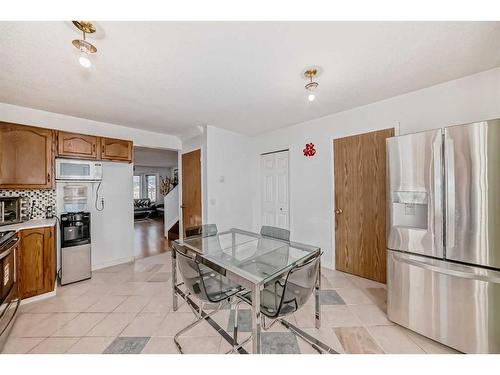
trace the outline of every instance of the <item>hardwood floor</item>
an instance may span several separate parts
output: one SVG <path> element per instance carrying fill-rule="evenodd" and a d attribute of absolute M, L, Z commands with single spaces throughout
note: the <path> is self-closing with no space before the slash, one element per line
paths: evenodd
<path fill-rule="evenodd" d="M 134 256 L 137 258 L 141 258 L 166 252 L 170 250 L 170 247 L 167 240 L 164 235 L 164 225 L 163 220 L 156 218 L 154 219 L 150 219 L 143 221 L 134 222 Z"/>

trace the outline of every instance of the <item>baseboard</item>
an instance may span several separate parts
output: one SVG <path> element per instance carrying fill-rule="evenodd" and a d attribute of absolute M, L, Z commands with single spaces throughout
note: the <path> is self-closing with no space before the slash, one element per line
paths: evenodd
<path fill-rule="evenodd" d="M 39 295 L 24 299 L 22 299 L 20 304 L 23 305 L 43 300 L 56 296 L 56 288 L 51 292 L 50 292 Z"/>
<path fill-rule="evenodd" d="M 98 270 L 100 269 L 114 266 L 135 261 L 135 258 L 133 256 L 129 257 L 121 258 L 106 262 L 94 265 L 92 265 L 92 271 Z"/>

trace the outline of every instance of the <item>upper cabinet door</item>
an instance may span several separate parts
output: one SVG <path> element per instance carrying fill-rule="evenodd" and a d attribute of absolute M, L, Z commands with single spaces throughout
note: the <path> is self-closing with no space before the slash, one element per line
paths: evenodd
<path fill-rule="evenodd" d="M 74 158 L 93 159 L 97 159 L 98 153 L 98 147 L 99 137 L 93 136 L 64 132 L 59 131 L 58 134 L 58 156 Z"/>
<path fill-rule="evenodd" d="M 132 162 L 133 146 L 133 142 L 124 140 L 102 137 L 101 140 L 101 159 L 106 160 L 123 161 Z"/>
<path fill-rule="evenodd" d="M 51 188 L 53 183 L 53 141 L 54 139 L 52 130 L 7 123 L 0 123 L 0 188 Z"/>

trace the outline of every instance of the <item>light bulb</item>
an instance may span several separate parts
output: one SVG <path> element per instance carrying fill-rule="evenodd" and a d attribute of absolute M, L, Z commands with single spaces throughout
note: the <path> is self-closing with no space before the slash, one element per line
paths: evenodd
<path fill-rule="evenodd" d="M 82 52 L 78 60 L 81 66 L 85 67 L 86 68 L 90 68 L 92 64 L 89 58 L 87 53 L 83 52 Z"/>
<path fill-rule="evenodd" d="M 310 102 L 314 101 L 315 99 L 315 94 L 311 92 L 311 93 L 308 94 L 308 97 L 307 97 Z"/>

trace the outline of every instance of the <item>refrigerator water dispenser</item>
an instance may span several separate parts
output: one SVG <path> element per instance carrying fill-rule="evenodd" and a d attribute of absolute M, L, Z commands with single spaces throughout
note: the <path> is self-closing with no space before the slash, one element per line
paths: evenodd
<path fill-rule="evenodd" d="M 428 229 L 428 194 L 425 192 L 397 191 L 391 193 L 391 198 L 393 214 L 392 219 L 392 226 L 419 229 Z"/>

